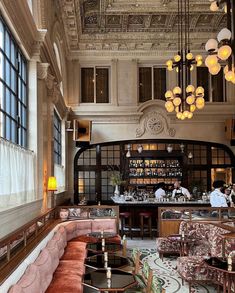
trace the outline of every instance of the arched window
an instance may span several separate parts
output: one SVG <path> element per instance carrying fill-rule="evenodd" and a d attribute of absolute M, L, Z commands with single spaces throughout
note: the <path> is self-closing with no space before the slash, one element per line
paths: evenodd
<path fill-rule="evenodd" d="M 59 49 L 56 43 L 53 44 L 55 54 L 58 67 L 61 74 L 62 75 L 61 59 L 60 57 L 59 50 Z M 60 85 L 60 89 L 62 94 L 63 94 L 63 84 L 61 81 Z"/>

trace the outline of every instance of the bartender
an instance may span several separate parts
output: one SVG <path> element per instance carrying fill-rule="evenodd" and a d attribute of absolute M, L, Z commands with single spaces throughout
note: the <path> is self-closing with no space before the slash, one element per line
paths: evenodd
<path fill-rule="evenodd" d="M 157 187 L 157 188 L 155 192 L 155 198 L 158 199 L 162 199 L 166 194 L 165 189 L 164 191 L 165 186 L 165 183 L 163 182 L 159 182 L 161 183 L 158 183 L 156 187 Z"/>
<path fill-rule="evenodd" d="M 188 199 L 192 198 L 191 197 L 191 196 L 187 188 L 181 186 L 181 183 L 178 181 L 177 180 L 174 184 L 174 189 L 172 193 L 172 198 L 177 198 L 177 199 L 181 197 L 186 197 Z"/>

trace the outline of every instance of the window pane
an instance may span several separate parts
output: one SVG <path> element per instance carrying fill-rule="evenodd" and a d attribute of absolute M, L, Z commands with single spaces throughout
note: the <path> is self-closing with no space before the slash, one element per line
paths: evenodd
<path fill-rule="evenodd" d="M 154 68 L 154 99 L 158 99 L 165 100 L 166 84 L 166 69 L 164 68 Z"/>
<path fill-rule="evenodd" d="M 217 75 L 213 75 L 211 76 L 212 84 L 212 101 L 215 102 L 223 102 L 224 90 L 223 81 L 224 83 L 224 78 L 223 69 L 221 69 L 219 73 Z M 225 98 L 224 100 L 226 100 Z"/>
<path fill-rule="evenodd" d="M 202 86 L 204 89 L 204 97 L 205 101 L 209 101 L 209 77 L 208 68 L 206 67 L 197 67 L 197 87 L 200 86 Z"/>
<path fill-rule="evenodd" d="M 92 68 L 82 68 L 81 71 L 81 102 L 84 103 L 94 103 L 94 69 Z"/>
<path fill-rule="evenodd" d="M 152 99 L 152 88 L 151 69 L 153 68 L 149 67 L 140 67 L 139 70 L 139 102 L 144 102 Z"/>
<path fill-rule="evenodd" d="M 60 118 L 56 112 L 55 110 L 54 112 L 54 162 L 58 164 L 61 164 L 62 160 L 61 143 L 61 122 Z"/>
<path fill-rule="evenodd" d="M 96 71 L 96 103 L 108 103 L 109 101 L 109 72 L 108 68 L 97 68 Z"/>

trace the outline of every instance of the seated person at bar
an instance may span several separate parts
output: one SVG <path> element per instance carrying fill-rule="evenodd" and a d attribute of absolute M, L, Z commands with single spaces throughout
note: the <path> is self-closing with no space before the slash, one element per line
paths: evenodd
<path fill-rule="evenodd" d="M 231 192 L 229 196 L 230 201 L 231 205 L 231 207 L 234 207 L 235 203 L 235 184 L 234 182 L 231 186 Z"/>
<path fill-rule="evenodd" d="M 224 188 L 225 182 L 222 180 L 216 180 L 215 182 L 214 180 L 213 187 L 215 189 L 211 192 L 210 197 L 210 201 L 211 207 L 228 207 L 225 195 L 222 191 Z"/>
<path fill-rule="evenodd" d="M 188 200 L 189 198 L 190 200 L 191 196 L 187 188 L 182 187 L 180 182 L 179 181 L 175 181 L 174 185 L 174 189 L 172 193 L 172 198 L 177 198 L 177 199 L 181 197 L 187 197 Z"/>
<path fill-rule="evenodd" d="M 165 183 L 163 182 L 161 182 L 157 184 L 156 188 L 157 188 L 155 192 L 155 198 L 158 199 L 162 199 L 166 194 L 165 189 L 164 191 L 165 185 Z"/>

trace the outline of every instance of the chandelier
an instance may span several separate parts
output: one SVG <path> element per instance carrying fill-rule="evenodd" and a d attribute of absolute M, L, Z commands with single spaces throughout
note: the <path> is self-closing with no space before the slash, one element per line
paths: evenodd
<path fill-rule="evenodd" d="M 204 89 L 200 86 L 196 88 L 191 84 L 191 72 L 194 68 L 194 66 L 201 66 L 203 62 L 201 54 L 194 57 L 190 51 L 189 28 L 189 0 L 178 0 L 178 52 L 173 59 L 167 61 L 166 63 L 168 71 L 172 71 L 175 69 L 177 73 L 178 85 L 173 88 L 173 90 L 167 90 L 165 94 L 166 102 L 165 107 L 168 112 L 176 112 L 176 118 L 183 120 L 187 117 L 189 119 L 193 117 L 193 112 L 197 109 L 201 109 L 205 106 L 204 93 Z"/>
<path fill-rule="evenodd" d="M 227 28 L 223 28 L 218 34 L 217 39 L 209 39 L 206 44 L 205 48 L 208 53 L 208 55 L 205 60 L 205 63 L 208 68 L 209 72 L 213 75 L 218 74 L 221 69 L 220 61 L 228 64 L 224 68 L 225 79 L 230 82 L 235 83 L 234 61 L 232 55 L 233 52 L 232 47 L 232 31 L 231 27 L 233 15 L 234 13 L 235 5 L 233 0 L 222 0 L 218 1 L 210 0 L 211 3 L 210 8 L 211 11 L 218 11 L 221 7 L 226 12 L 227 16 Z"/>

